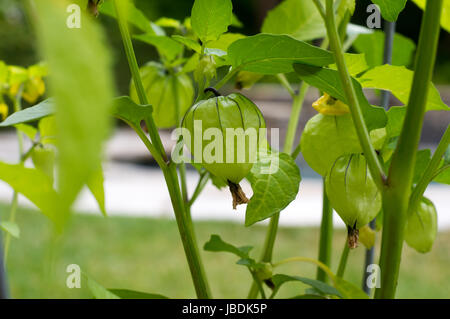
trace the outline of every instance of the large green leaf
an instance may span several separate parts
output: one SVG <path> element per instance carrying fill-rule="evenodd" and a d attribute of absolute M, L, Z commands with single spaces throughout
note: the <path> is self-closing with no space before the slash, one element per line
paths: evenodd
<path fill-rule="evenodd" d="M 306 41 L 323 37 L 326 35 L 326 29 L 322 18 L 313 1 L 309 0 L 285 0 L 273 9 L 269 11 L 263 23 L 262 30 L 263 33 L 279 34 L 287 34 L 292 36 L 297 39 Z"/>
<path fill-rule="evenodd" d="M 372 0 L 373 3 L 378 5 L 382 14 L 383 18 L 389 21 L 393 22 L 397 20 L 398 16 L 400 13 L 404 8 L 406 4 L 407 0 Z"/>
<path fill-rule="evenodd" d="M 413 79 L 414 72 L 402 66 L 384 65 L 371 69 L 358 78 L 358 80 L 364 88 L 371 88 L 391 91 L 393 95 L 399 99 L 403 103 L 407 106 Z M 426 109 L 427 111 L 434 110 L 449 110 L 449 108 L 442 100 L 437 90 L 431 82 L 428 95 Z"/>
<path fill-rule="evenodd" d="M 128 22 L 142 31 L 150 34 L 159 35 L 164 35 L 164 31 L 157 25 L 153 23 L 146 17 L 144 13 L 135 7 L 131 1 L 127 1 L 128 7 Z M 104 14 L 114 18 L 117 18 L 116 10 L 115 10 L 113 1 L 104 1 L 99 10 L 101 14 Z M 119 1 L 125 1 L 121 0 Z"/>
<path fill-rule="evenodd" d="M 201 45 L 196 41 L 190 38 L 178 35 L 173 35 L 172 38 L 173 39 L 178 42 L 190 49 L 198 53 L 201 53 Z"/>
<path fill-rule="evenodd" d="M 218 252 L 228 252 L 233 254 L 241 258 L 242 259 L 248 259 L 249 257 L 249 251 L 254 247 L 250 246 L 236 247 L 233 245 L 225 242 L 217 235 L 211 235 L 210 239 L 206 244 L 205 242 L 204 249 L 205 251 Z"/>
<path fill-rule="evenodd" d="M 109 289 L 107 290 L 122 299 L 169 299 L 168 297 L 158 294 L 148 293 L 131 290 L 125 289 Z"/>
<path fill-rule="evenodd" d="M 360 34 L 354 42 L 353 47 L 359 52 L 365 54 L 366 61 L 371 68 L 383 64 L 384 45 L 385 39 L 385 33 L 380 31 L 375 31 L 372 33 L 364 34 Z M 409 66 L 412 62 L 413 56 L 416 46 L 412 40 L 397 33 L 394 36 L 394 42 L 392 56 L 392 65 Z"/>
<path fill-rule="evenodd" d="M 191 24 L 194 31 L 203 43 L 213 40 L 216 40 L 221 34 L 226 32 L 229 26 L 232 22 L 232 4 L 231 0 L 195 0 L 191 14 Z"/>
<path fill-rule="evenodd" d="M 340 296 L 339 291 L 335 288 L 321 281 L 303 277 L 286 275 L 282 274 L 277 274 L 272 277 L 272 280 L 276 288 L 279 289 L 284 283 L 294 281 L 298 281 L 310 286 L 314 288 L 324 295 L 331 295 Z"/>
<path fill-rule="evenodd" d="M 345 57 L 346 64 L 348 68 L 350 75 L 354 76 L 359 74 L 368 69 L 369 67 L 367 64 L 364 54 L 359 54 L 345 53 L 344 57 Z M 338 70 L 336 64 L 333 64 L 328 67 L 334 70 Z"/>
<path fill-rule="evenodd" d="M 441 16 L 441 26 L 448 32 L 450 32 L 450 0 L 444 0 L 443 3 L 443 8 Z M 426 0 L 413 0 L 413 2 L 417 4 L 421 9 L 425 9 Z"/>
<path fill-rule="evenodd" d="M 154 46 L 156 47 L 160 55 L 169 61 L 173 61 L 178 57 L 181 52 L 182 54 L 183 47 L 180 43 L 169 37 L 165 36 L 159 36 L 151 34 L 143 34 L 141 35 L 135 35 L 134 38 Z"/>
<path fill-rule="evenodd" d="M 99 25 L 90 17 L 82 13 L 83 27 L 75 30 L 64 27 L 67 17 L 66 6 L 55 0 L 43 0 L 36 2 L 37 17 L 36 22 L 38 41 L 41 51 L 51 70 L 49 80 L 51 93 L 55 100 L 56 111 L 57 138 L 59 170 L 58 187 L 64 206 L 61 213 L 66 213 L 81 189 L 89 180 L 91 176 L 100 165 L 102 153 L 102 145 L 109 132 L 110 124 L 110 111 L 111 101 L 114 95 L 113 82 L 113 74 L 111 70 L 111 58 L 105 44 L 105 39 Z"/>
<path fill-rule="evenodd" d="M 127 123 L 132 126 L 139 127 L 141 121 L 147 118 L 151 115 L 152 111 L 152 107 L 149 105 L 139 105 L 134 102 L 129 96 L 123 96 L 114 99 L 114 110 L 113 112 L 115 117 Z"/>
<path fill-rule="evenodd" d="M 231 44 L 228 49 L 228 58 L 234 68 L 241 68 L 241 70 L 265 74 L 289 73 L 293 71 L 292 63 L 301 63 L 316 66 L 324 66 L 334 63 L 334 58 L 331 52 L 319 48 L 302 41 L 297 40 L 290 36 L 286 35 L 260 34 L 253 36 L 238 40 Z"/>
<path fill-rule="evenodd" d="M 41 212 L 54 222 L 57 227 L 61 228 L 65 222 L 64 217 L 60 210 L 60 197 L 53 187 L 51 179 L 43 172 L 37 169 L 27 168 L 22 165 L 13 165 L 0 162 L 0 179 L 8 184 L 16 191 L 24 196 L 35 205 L 36 205 Z"/>
<path fill-rule="evenodd" d="M 338 72 L 334 70 L 309 66 L 301 64 L 295 64 L 294 68 L 300 78 L 312 86 L 316 87 L 320 90 L 327 93 L 335 98 L 342 101 L 348 105 L 348 102 L 345 96 L 344 92 Z M 369 131 L 379 128 L 385 127 L 387 120 L 386 114 L 383 108 L 371 106 L 364 95 L 361 85 L 353 78 L 353 84 L 359 101 L 366 125 Z"/>
<path fill-rule="evenodd" d="M 4 121 L 0 123 L 0 127 L 4 127 L 11 126 L 18 124 L 36 121 L 44 117 L 54 114 L 55 112 L 54 100 L 50 98 L 50 99 L 45 100 L 34 106 L 30 107 L 18 112 L 12 114 Z"/>
<path fill-rule="evenodd" d="M 281 211 L 291 202 L 295 199 L 299 189 L 299 185 L 301 180 L 300 171 L 293 158 L 289 155 L 284 153 L 271 152 L 266 155 L 261 154 L 260 159 L 256 162 L 247 178 L 250 182 L 253 190 L 253 195 L 250 199 L 246 210 L 245 225 L 249 226 L 257 222 L 268 218 Z"/>

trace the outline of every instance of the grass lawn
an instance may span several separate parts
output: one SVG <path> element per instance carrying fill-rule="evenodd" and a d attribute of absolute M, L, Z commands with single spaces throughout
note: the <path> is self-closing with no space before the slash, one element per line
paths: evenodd
<path fill-rule="evenodd" d="M 17 220 L 21 228 L 21 239 L 13 239 L 7 264 L 13 298 L 92 298 L 83 280 L 81 289 L 70 289 L 66 287 L 66 267 L 70 264 L 78 264 L 83 271 L 107 288 L 124 288 L 161 294 L 173 298 L 196 298 L 179 237 L 175 221 L 160 219 L 113 217 L 106 218 L 92 215 L 77 215 L 63 235 L 56 239 L 53 235 L 51 224 L 45 217 L 33 211 L 21 209 L 18 213 Z M 398 298 L 450 298 L 450 232 L 439 233 L 432 252 L 422 255 L 405 246 L 398 292 Z M 242 298 L 246 296 L 251 282 L 250 273 L 242 266 L 236 265 L 237 258 L 230 254 L 201 251 L 214 298 Z M 241 225 L 225 222 L 197 222 L 196 227 L 198 241 L 202 247 L 211 234 L 218 234 L 226 241 L 239 246 L 246 245 L 255 246 L 252 256 L 259 256 L 260 248 L 265 236 L 265 226 L 255 226 L 247 228 Z M 318 243 L 318 228 L 281 228 L 276 243 L 274 261 L 293 256 L 304 256 L 316 258 Z M 359 286 L 361 282 L 364 251 L 362 246 L 351 252 L 345 278 Z M 280 266 L 276 272 L 314 278 L 316 270 L 313 265 L 296 263 Z M 336 271 L 339 257 L 345 238 L 345 231 L 339 229 L 335 232 L 332 270 Z M 298 283 L 288 283 L 280 291 L 277 297 L 289 297 L 303 293 L 306 287 Z M 8 206 L 0 205 L 0 216 L 5 220 Z"/>

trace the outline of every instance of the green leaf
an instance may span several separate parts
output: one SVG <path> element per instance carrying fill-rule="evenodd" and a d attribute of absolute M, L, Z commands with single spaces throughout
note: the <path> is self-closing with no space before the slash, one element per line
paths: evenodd
<path fill-rule="evenodd" d="M 386 127 L 387 135 L 388 138 L 396 137 L 400 135 L 403 124 L 404 118 L 406 114 L 406 107 L 398 107 L 394 106 L 389 109 L 387 113 L 388 122 Z"/>
<path fill-rule="evenodd" d="M 441 26 L 448 32 L 450 32 L 450 0 L 444 0 L 443 3 L 443 8 L 441 16 Z M 424 9 L 425 8 L 426 0 L 414 0 L 412 1 L 422 9 Z"/>
<path fill-rule="evenodd" d="M 40 170 L 37 169 L 27 168 L 21 165 L 13 165 L 0 162 L 0 179 L 8 184 L 16 191 L 24 196 L 39 208 L 43 214 L 53 221 L 58 228 L 62 227 L 66 217 L 61 213 L 60 206 L 60 197 L 53 188 L 52 180 L 44 173 Z"/>
<path fill-rule="evenodd" d="M 435 183 L 436 182 L 437 182 L 450 185 L 450 146 L 448 146 L 441 163 L 439 169 L 443 170 L 434 178 Z"/>
<path fill-rule="evenodd" d="M 314 288 L 324 295 L 330 295 L 341 296 L 337 289 L 321 281 L 316 280 L 308 278 L 296 276 L 292 276 L 281 274 L 277 274 L 272 277 L 272 281 L 278 290 L 284 283 L 294 281 L 298 281 L 310 286 Z"/>
<path fill-rule="evenodd" d="M 173 35 L 172 38 L 173 39 L 178 42 L 182 44 L 188 48 L 196 52 L 197 53 L 201 53 L 201 45 L 196 41 L 190 38 L 178 35 Z"/>
<path fill-rule="evenodd" d="M 359 52 L 365 54 L 366 61 L 371 68 L 383 64 L 384 45 L 385 39 L 385 33 L 380 31 L 374 31 L 373 33 L 367 34 L 360 34 L 354 42 L 353 47 Z M 392 58 L 392 65 L 405 66 L 409 66 L 412 62 L 414 53 L 416 46 L 412 40 L 397 33 L 394 36 Z"/>
<path fill-rule="evenodd" d="M 17 223 L 9 221 L 4 221 L 0 223 L 0 228 L 4 231 L 8 233 L 13 237 L 16 238 L 20 238 L 20 229 Z"/>
<path fill-rule="evenodd" d="M 169 62 L 175 60 L 178 56 L 183 51 L 183 47 L 180 43 L 169 37 L 165 36 L 159 36 L 151 34 L 143 34 L 141 35 L 135 35 L 134 38 L 154 46 L 156 47 L 160 55 L 169 61 Z"/>
<path fill-rule="evenodd" d="M 324 37 L 326 34 L 326 29 L 322 18 L 313 1 L 309 0 L 285 0 L 273 9 L 269 11 L 263 23 L 262 30 L 263 33 L 279 34 L 288 34 L 299 40 L 303 40 L 305 41 Z"/>
<path fill-rule="evenodd" d="M 14 126 L 13 125 L 35 121 L 47 116 L 55 114 L 54 100 L 50 98 L 50 99 L 45 100 L 34 106 L 30 107 L 18 112 L 11 114 L 4 122 L 0 123 L 0 127 Z"/>
<path fill-rule="evenodd" d="M 99 24 L 82 12 L 83 27 L 75 30 L 64 27 L 67 17 L 65 6 L 56 6 L 53 0 L 43 0 L 36 3 L 36 32 L 40 49 L 51 70 L 49 80 L 51 94 L 55 97 L 58 156 L 58 186 L 63 205 L 60 214 L 66 214 L 82 188 L 101 163 L 103 141 L 107 138 L 111 124 L 110 111 L 111 101 L 114 95 L 114 89 L 111 59 L 109 52 L 105 45 L 106 40 Z"/>
<path fill-rule="evenodd" d="M 216 252 L 228 252 L 233 254 L 241 258 L 242 259 L 248 259 L 249 257 L 249 252 L 253 247 L 250 246 L 236 247 L 231 244 L 225 242 L 217 235 L 211 235 L 210 239 L 206 244 L 205 242 L 204 249 L 205 251 Z"/>
<path fill-rule="evenodd" d="M 108 291 L 119 297 L 121 299 L 169 299 L 168 297 L 158 294 L 148 293 L 131 290 L 125 289 L 108 289 Z"/>
<path fill-rule="evenodd" d="M 95 299 L 120 299 L 120 297 L 114 293 L 104 287 L 91 278 L 87 276 L 87 284 L 88 288 L 91 292 L 93 295 Z"/>
<path fill-rule="evenodd" d="M 194 31 L 203 43 L 205 43 L 211 40 L 216 40 L 221 34 L 226 32 L 229 26 L 232 22 L 232 4 L 231 0 L 195 0 L 191 14 L 191 24 Z"/>
<path fill-rule="evenodd" d="M 344 92 L 338 72 L 334 70 L 309 66 L 300 64 L 295 64 L 294 67 L 295 70 L 302 80 L 324 92 L 325 92 L 337 99 L 342 101 L 347 104 L 349 104 L 345 96 Z M 385 127 L 387 120 L 386 113 L 384 109 L 380 107 L 375 107 L 371 106 L 364 95 L 361 85 L 353 78 L 353 83 L 365 122 L 368 129 L 370 131 L 374 129 Z"/>
<path fill-rule="evenodd" d="M 413 79 L 414 72 L 402 66 L 383 65 L 371 69 L 358 78 L 358 80 L 364 88 L 369 88 L 386 90 L 391 91 L 393 95 L 407 106 Z M 426 109 L 427 111 L 434 110 L 449 110 L 449 108 L 442 100 L 438 91 L 431 82 L 430 85 Z"/>
<path fill-rule="evenodd" d="M 253 194 L 248 203 L 246 211 L 245 225 L 249 226 L 257 222 L 268 218 L 281 211 L 291 202 L 295 199 L 299 190 L 299 185 L 301 180 L 300 171 L 294 160 L 290 155 L 283 153 L 272 152 L 269 154 L 261 154 L 260 158 L 254 165 L 250 173 L 247 177 L 251 184 L 253 190 Z"/>
<path fill-rule="evenodd" d="M 99 168 L 92 173 L 87 182 L 87 185 L 97 202 L 102 213 L 106 218 L 107 215 L 105 206 L 104 181 L 103 170 L 101 166 Z"/>
<path fill-rule="evenodd" d="M 369 67 L 367 64 L 364 54 L 357 54 L 345 53 L 344 55 L 346 63 L 347 64 L 350 75 L 354 76 L 368 69 Z M 331 64 L 329 67 L 330 69 L 337 70 L 337 68 L 336 64 Z"/>
<path fill-rule="evenodd" d="M 40 143 L 44 144 L 52 144 L 56 145 L 56 140 L 57 132 L 56 121 L 54 116 L 47 116 L 49 117 L 45 117 L 40 120 L 38 125 L 40 136 Z"/>
<path fill-rule="evenodd" d="M 155 24 L 150 21 L 145 15 L 142 11 L 136 8 L 131 1 L 127 1 L 128 7 L 128 22 L 142 31 L 148 33 L 156 35 L 164 35 L 164 31 Z M 99 13 L 107 15 L 113 18 L 117 19 L 116 10 L 115 10 L 113 1 L 105 1 L 100 8 Z"/>
<path fill-rule="evenodd" d="M 414 168 L 413 183 L 417 183 L 422 176 L 427 166 L 431 159 L 431 151 L 428 149 L 424 149 L 426 150 L 421 150 L 417 151 L 416 156 L 415 164 Z"/>
<path fill-rule="evenodd" d="M 341 278 L 336 276 L 335 278 L 334 276 L 334 284 L 335 288 L 339 291 L 343 298 L 348 299 L 369 299 L 368 295 L 362 290 L 358 287 L 351 283 Z"/>
<path fill-rule="evenodd" d="M 393 22 L 397 20 L 398 16 L 400 13 L 404 8 L 406 4 L 407 0 L 372 0 L 373 3 L 378 5 L 382 14 L 383 18 L 389 21 Z"/>
<path fill-rule="evenodd" d="M 54 180 L 55 152 L 54 148 L 47 146 L 37 146 L 32 150 L 31 156 L 33 163 L 36 168 L 40 170 L 47 175 L 52 182 Z"/>
<path fill-rule="evenodd" d="M 334 58 L 331 52 L 319 48 L 295 39 L 290 36 L 284 35 L 259 34 L 238 40 L 231 44 L 228 49 L 228 57 L 233 67 L 246 71 L 265 74 L 289 73 L 293 71 L 292 63 L 300 63 L 318 66 L 324 66 L 334 63 Z"/>
<path fill-rule="evenodd" d="M 34 141 L 38 132 L 36 128 L 30 125 L 24 124 L 16 124 L 18 125 L 14 125 L 16 129 L 20 131 L 26 135 L 31 141 Z"/>
<path fill-rule="evenodd" d="M 154 23 L 157 25 L 161 27 L 173 28 L 178 29 L 181 27 L 181 22 L 178 20 L 166 17 L 161 17 Z"/>
<path fill-rule="evenodd" d="M 152 107 L 149 105 L 144 105 L 144 106 L 136 104 L 129 96 L 123 96 L 114 99 L 114 110 L 113 112 L 114 116 L 131 125 L 131 126 L 138 127 L 140 126 L 140 122 L 150 116 L 152 112 Z"/>
<path fill-rule="evenodd" d="M 306 294 L 302 295 L 298 295 L 287 299 L 328 299 L 325 297 L 320 295 L 314 294 Z"/>
<path fill-rule="evenodd" d="M 218 39 L 214 41 L 211 41 L 206 44 L 207 48 L 212 48 L 219 49 L 225 51 L 227 51 L 229 46 L 236 41 L 240 39 L 246 38 L 246 36 L 239 33 L 226 33 L 221 35 L 220 35 Z"/>

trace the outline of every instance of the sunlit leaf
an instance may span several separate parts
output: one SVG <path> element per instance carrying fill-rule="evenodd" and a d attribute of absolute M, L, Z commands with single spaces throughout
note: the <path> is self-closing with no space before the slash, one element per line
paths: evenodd
<path fill-rule="evenodd" d="M 259 34 L 238 40 L 232 43 L 228 49 L 228 57 L 233 67 L 246 71 L 265 74 L 289 73 L 293 71 L 292 63 L 301 63 L 316 66 L 324 66 L 334 63 L 334 58 L 331 52 L 319 48 L 298 40 L 286 35 Z"/>
<path fill-rule="evenodd" d="M 231 0 L 195 0 L 191 14 L 191 24 L 194 31 L 201 41 L 205 43 L 211 40 L 216 40 L 221 34 L 226 32 L 233 19 L 232 12 L 232 4 Z"/>
<path fill-rule="evenodd" d="M 382 65 L 371 69 L 358 78 L 358 80 L 364 88 L 370 88 L 388 90 L 403 103 L 407 106 L 413 81 L 414 72 L 402 66 Z M 442 100 L 438 91 L 431 82 L 428 95 L 426 109 L 427 111 L 434 110 L 450 110 L 450 109 Z"/>
<path fill-rule="evenodd" d="M 382 14 L 383 18 L 389 21 L 393 22 L 397 20 L 398 16 L 400 13 L 404 8 L 406 4 L 407 0 L 372 0 L 373 3 L 378 5 Z"/>
<path fill-rule="evenodd" d="M 253 166 L 251 172 L 247 178 L 250 182 L 253 190 L 253 195 L 247 205 L 245 221 L 245 225 L 249 226 L 257 222 L 268 218 L 284 209 L 288 204 L 296 198 L 301 180 L 300 171 L 294 160 L 290 155 L 283 153 L 278 153 L 273 151 L 266 155 L 261 154 L 260 158 Z"/>

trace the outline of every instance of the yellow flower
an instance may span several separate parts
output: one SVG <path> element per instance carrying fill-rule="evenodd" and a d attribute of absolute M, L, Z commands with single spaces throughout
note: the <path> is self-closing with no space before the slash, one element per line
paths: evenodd
<path fill-rule="evenodd" d="M 8 115 L 8 106 L 4 103 L 0 103 L 0 117 L 1 121 L 5 120 Z"/>
<path fill-rule="evenodd" d="M 317 110 L 320 113 L 324 115 L 342 115 L 346 114 L 350 112 L 348 106 L 339 100 L 336 99 L 332 97 L 328 94 L 324 93 L 325 94 L 312 104 L 313 108 Z"/>

